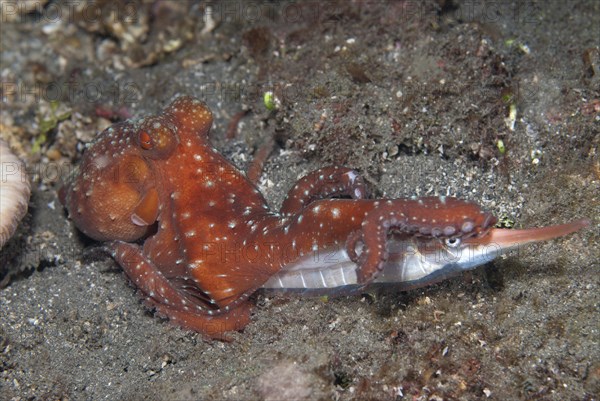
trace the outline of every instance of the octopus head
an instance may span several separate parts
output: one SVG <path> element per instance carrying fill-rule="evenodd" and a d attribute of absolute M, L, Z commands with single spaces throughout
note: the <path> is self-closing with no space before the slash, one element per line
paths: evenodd
<path fill-rule="evenodd" d="M 113 240 L 134 241 L 145 235 L 153 222 L 134 218 L 138 209 L 152 209 L 156 191 L 152 189 L 153 176 L 145 151 L 137 140 L 140 136 L 139 124 L 126 122 L 110 127 L 100 134 L 97 139 L 85 152 L 80 166 L 73 172 L 59 192 L 59 198 L 78 228 L 89 237 L 100 241 Z"/>
<path fill-rule="evenodd" d="M 156 163 L 166 160 L 179 153 L 182 146 L 203 145 L 213 121 L 212 114 L 204 103 L 191 97 L 184 96 L 176 99 L 160 114 L 142 119 L 127 121 L 110 127 L 98 135 L 97 139 L 87 150 L 78 169 L 73 173 L 59 192 L 59 198 L 78 228 L 85 234 L 94 239 L 101 241 L 114 240 L 135 241 L 148 234 L 156 220 L 160 209 L 155 177 Z"/>

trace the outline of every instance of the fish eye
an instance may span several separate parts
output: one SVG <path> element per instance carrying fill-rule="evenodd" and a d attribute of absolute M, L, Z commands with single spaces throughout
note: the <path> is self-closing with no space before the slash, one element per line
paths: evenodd
<path fill-rule="evenodd" d="M 446 246 L 450 247 L 451 248 L 455 248 L 461 245 L 461 239 L 456 237 L 452 237 L 454 238 L 446 238 L 445 241 Z"/>

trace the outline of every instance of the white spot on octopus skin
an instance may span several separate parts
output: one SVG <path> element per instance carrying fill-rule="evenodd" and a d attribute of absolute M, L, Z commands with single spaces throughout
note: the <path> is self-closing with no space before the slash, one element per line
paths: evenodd
<path fill-rule="evenodd" d="M 354 184 L 355 180 L 358 178 L 358 174 L 354 171 L 352 170 L 346 173 L 345 173 L 348 177 L 350 181 L 351 184 Z"/>
<path fill-rule="evenodd" d="M 462 223 L 461 230 L 463 233 L 467 233 L 471 232 L 474 228 L 474 223 L 471 221 L 468 220 Z"/>

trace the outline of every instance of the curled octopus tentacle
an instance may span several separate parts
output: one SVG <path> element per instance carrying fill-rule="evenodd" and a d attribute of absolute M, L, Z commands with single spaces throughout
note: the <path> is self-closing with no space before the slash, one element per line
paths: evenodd
<path fill-rule="evenodd" d="M 363 179 L 355 170 L 343 167 L 333 166 L 329 166 L 312 172 L 300 179 L 288 193 L 286 198 L 280 210 L 282 214 L 288 216 L 296 214 L 303 210 L 309 204 L 317 200 L 335 197 L 350 197 L 353 199 L 365 199 L 367 196 L 367 190 Z"/>
<path fill-rule="evenodd" d="M 357 273 L 357 277 L 360 284 L 367 284 L 374 280 L 383 267 L 389 256 L 387 248 L 388 239 L 388 235 L 391 230 L 396 229 L 403 232 L 407 227 L 407 218 L 403 212 L 390 207 L 375 210 L 369 213 L 362 224 L 361 229 L 355 231 L 350 234 L 346 242 L 346 248 L 350 259 L 358 264 Z M 362 242 L 362 249 L 360 254 L 356 252 L 359 246 Z"/>
<path fill-rule="evenodd" d="M 465 238 L 484 235 L 497 222 L 494 216 L 482 210 L 475 204 L 454 198 L 439 197 L 430 197 L 412 201 L 398 200 L 374 201 L 375 208 L 368 212 L 359 229 L 352 232 L 348 235 L 346 242 L 346 250 L 351 260 L 357 264 L 357 274 L 358 282 L 365 285 L 374 280 L 382 269 L 389 256 L 388 247 L 388 237 L 391 232 L 415 237 L 444 239 L 455 238 Z"/>
<path fill-rule="evenodd" d="M 219 334 L 228 331 L 240 330 L 248 324 L 250 319 L 251 304 L 246 300 L 251 293 L 244 294 L 226 307 L 218 309 L 211 309 L 208 302 L 176 285 L 176 280 L 169 279 L 156 268 L 151 261 L 144 257 L 139 245 L 115 241 L 108 244 L 103 248 L 122 266 L 125 273 L 143 295 L 145 305 L 156 310 L 159 316 L 168 317 L 171 322 L 185 328 L 203 333 L 213 338 L 227 339 L 227 337 L 220 337 Z"/>
<path fill-rule="evenodd" d="M 248 301 L 244 301 L 234 309 L 229 311 L 229 313 L 209 316 L 205 315 L 200 315 L 196 312 L 183 310 L 163 304 L 157 302 L 151 299 L 146 299 L 144 303 L 150 308 L 154 308 L 158 316 L 169 319 L 169 322 L 185 329 L 199 332 L 211 338 L 226 341 L 232 341 L 232 338 L 225 334 L 227 332 L 243 330 L 250 322 L 250 316 L 253 305 Z"/>
<path fill-rule="evenodd" d="M 259 182 L 263 169 L 265 163 L 269 156 L 273 151 L 275 147 L 275 140 L 271 137 L 259 146 L 254 155 L 254 157 L 247 170 L 246 175 L 249 180 L 255 185 Z"/>

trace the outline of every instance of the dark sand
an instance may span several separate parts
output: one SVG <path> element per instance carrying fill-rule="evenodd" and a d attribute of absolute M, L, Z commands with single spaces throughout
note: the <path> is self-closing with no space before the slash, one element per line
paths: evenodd
<path fill-rule="evenodd" d="M 96 3 L 105 18 L 91 19 L 54 0 L 39 12 L 15 14 L 3 0 L 0 34 L 2 91 L 0 131 L 26 160 L 35 179 L 29 213 L 14 238 L 1 250 L 0 278 L 9 284 L 0 290 L 0 400 L 281 400 L 285 399 L 394 400 L 594 400 L 600 392 L 599 302 L 600 86 L 600 1 L 487 2 L 441 0 L 428 2 L 387 2 L 209 3 L 214 17 L 206 18 L 207 4 L 165 1 L 127 9 L 119 0 L 111 15 L 106 1 Z M 245 169 L 256 147 L 273 136 L 278 146 L 267 162 L 259 186 L 275 209 L 294 181 L 315 168 L 337 162 L 357 169 L 365 176 L 375 196 L 452 195 L 474 200 L 495 214 L 515 221 L 517 227 L 550 225 L 588 216 L 593 224 L 585 232 L 523 249 L 488 266 L 433 286 L 404 293 L 376 290 L 358 296 L 323 299 L 258 294 L 252 323 L 230 343 L 205 341 L 201 336 L 175 328 L 146 311 L 117 265 L 74 230 L 57 201 L 58 179 L 80 158 L 84 143 L 109 122 L 103 117 L 143 116 L 157 111 L 180 93 L 205 99 L 215 114 L 212 142 L 238 166 Z M 236 138 L 224 138 L 231 117 L 245 108 L 253 110 L 241 121 Z M 273 89 L 280 108 L 269 114 L 263 103 L 263 93 Z M 511 103 L 517 107 L 513 131 L 505 123 Z M 51 93 L 52 84 L 63 89 L 58 97 Z M 44 125 L 51 126 L 45 139 L 39 136 Z M 43 90 L 40 99 L 28 93 Z M 505 153 L 496 145 L 503 140 Z"/>

